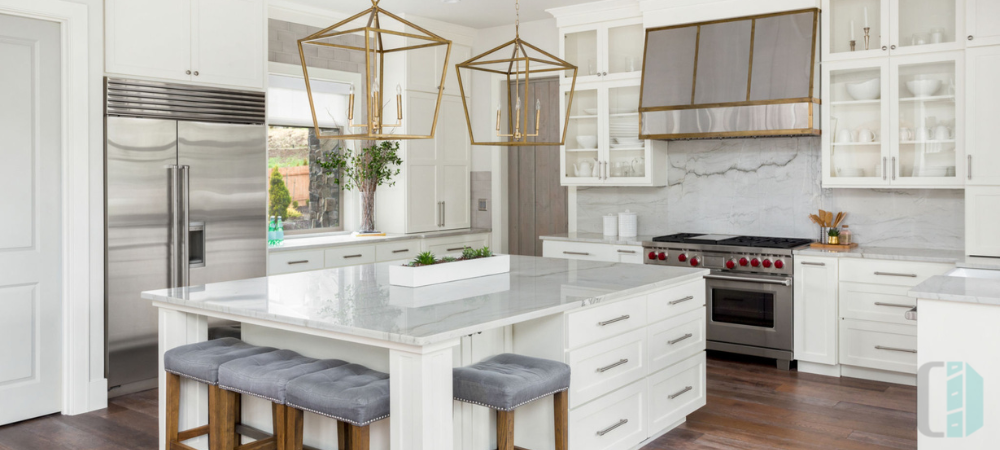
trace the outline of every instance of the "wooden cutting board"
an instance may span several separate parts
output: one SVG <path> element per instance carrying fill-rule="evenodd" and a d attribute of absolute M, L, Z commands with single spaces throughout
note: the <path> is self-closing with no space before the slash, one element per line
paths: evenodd
<path fill-rule="evenodd" d="M 858 247 L 858 243 L 853 243 L 844 245 L 838 244 L 831 244 L 811 243 L 810 248 L 827 250 L 838 251 L 845 251 L 854 248 Z"/>

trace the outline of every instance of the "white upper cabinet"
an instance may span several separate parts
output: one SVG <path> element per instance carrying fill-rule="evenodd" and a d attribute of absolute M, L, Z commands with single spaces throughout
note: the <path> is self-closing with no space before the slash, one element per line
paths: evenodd
<path fill-rule="evenodd" d="M 1000 185 L 1000 148 L 997 143 L 1000 132 L 1000 84 L 997 77 L 1000 72 L 1000 45 L 980 48 L 971 48 L 966 51 L 966 83 L 968 95 L 966 106 L 966 131 L 967 159 L 966 162 L 966 185 Z"/>
<path fill-rule="evenodd" d="M 148 0 L 106 0 L 106 71 L 115 74 L 157 78 L 175 81 L 194 82 L 262 89 L 266 59 L 266 19 L 263 0 L 175 0 L 168 2 Z"/>
<path fill-rule="evenodd" d="M 471 47 L 453 43 L 449 57 L 446 45 L 423 48 L 407 52 L 407 77 L 406 81 L 408 90 L 436 93 L 441 83 L 441 75 L 447 59 L 447 73 L 445 78 L 444 93 L 448 95 L 460 96 L 461 92 L 455 70 L 455 65 L 471 58 Z M 463 70 L 462 77 L 465 84 L 465 97 L 471 96 L 471 80 L 468 70 Z M 429 41 L 410 38 L 407 45 L 420 45 L 429 43 Z"/>
<path fill-rule="evenodd" d="M 966 38 L 968 46 L 978 46 L 995 45 L 1000 44 L 1000 1 L 994 0 L 966 0 Z"/>
<path fill-rule="evenodd" d="M 578 67 L 577 82 L 591 82 L 601 80 L 638 79 L 641 75 L 645 36 L 645 31 L 640 17 L 635 19 L 624 19 L 593 24 L 579 25 L 561 29 L 562 40 L 560 50 L 564 60 Z M 563 72 L 564 80 L 572 77 L 572 71 Z"/>
<path fill-rule="evenodd" d="M 891 55 L 901 55 L 959 49 L 965 47 L 965 17 L 963 13 L 965 0 L 823 0 L 823 61 L 830 61 Z M 866 46 L 864 29 L 869 27 L 868 42 Z M 853 39 L 855 48 L 850 48 Z M 992 0 L 980 0 L 988 3 Z"/>

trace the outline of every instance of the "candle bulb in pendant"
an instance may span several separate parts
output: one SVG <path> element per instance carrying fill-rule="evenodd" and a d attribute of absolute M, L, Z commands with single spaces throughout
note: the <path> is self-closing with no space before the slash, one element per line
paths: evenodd
<path fill-rule="evenodd" d="M 353 84 L 350 85 L 349 100 L 348 110 L 347 112 L 349 121 L 353 119 L 353 115 L 355 95 L 355 89 Z"/>
<path fill-rule="evenodd" d="M 855 39 L 855 23 L 852 19 L 850 22 L 850 40 L 854 41 Z"/>
<path fill-rule="evenodd" d="M 521 105 L 521 100 L 518 95 L 516 102 L 515 111 L 516 118 L 515 125 L 515 129 L 514 133 L 519 134 L 520 119 L 521 117 L 520 113 Z"/>
<path fill-rule="evenodd" d="M 402 109 L 401 93 L 402 93 L 401 85 L 397 84 L 396 90 L 397 98 L 397 118 L 400 122 L 403 116 Z"/>
<path fill-rule="evenodd" d="M 501 125 L 501 105 L 502 104 L 498 103 L 496 111 L 496 131 L 498 136 L 499 136 Z"/>
<path fill-rule="evenodd" d="M 868 9 L 867 5 L 865 8 L 864 6 L 864 25 L 866 28 L 869 27 Z"/>
<path fill-rule="evenodd" d="M 535 118 L 536 124 L 535 131 L 535 135 L 538 135 L 539 131 L 540 123 L 540 116 L 541 106 L 540 99 L 536 99 L 535 108 Z"/>

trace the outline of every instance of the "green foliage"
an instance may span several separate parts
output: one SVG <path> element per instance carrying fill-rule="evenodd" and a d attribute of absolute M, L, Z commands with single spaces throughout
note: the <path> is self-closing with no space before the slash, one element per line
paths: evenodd
<path fill-rule="evenodd" d="M 291 203 L 291 199 L 290 194 L 278 169 L 273 168 L 270 176 L 269 195 L 269 216 L 286 216 L 288 208 Z"/>
<path fill-rule="evenodd" d="M 840 231 L 836 228 L 831 228 L 828 233 L 828 236 L 835 237 L 833 236 L 839 237 L 840 233 Z"/>
<path fill-rule="evenodd" d="M 458 259 L 454 257 L 447 256 L 442 258 L 441 258 L 439 262 L 444 263 L 457 261 Z"/>
<path fill-rule="evenodd" d="M 288 157 L 284 158 L 280 157 L 269 157 L 268 160 L 268 169 L 291 167 L 308 166 L 308 159 L 304 159 L 292 157 Z"/>
<path fill-rule="evenodd" d="M 484 246 L 484 247 L 478 250 L 478 257 L 489 257 L 493 256 L 492 252 L 488 246 Z"/>
<path fill-rule="evenodd" d="M 431 252 L 427 251 L 428 252 L 423 252 L 417 255 L 411 263 L 410 266 L 429 265 L 435 264 L 437 261 L 435 257 Z"/>
<path fill-rule="evenodd" d="M 396 183 L 391 179 L 400 173 L 399 167 L 403 161 L 398 155 L 400 144 L 396 141 L 365 141 L 366 146 L 355 154 L 352 150 L 340 147 L 323 155 L 317 162 L 327 176 L 336 172 L 337 176 L 334 181 L 346 190 L 352 190 L 357 189 L 363 192 L 373 192 L 379 186 L 391 186 Z"/>
<path fill-rule="evenodd" d="M 479 255 L 478 250 L 468 247 L 467 247 L 463 249 L 462 255 L 462 259 L 468 260 L 477 258 Z"/>
<path fill-rule="evenodd" d="M 284 216 L 286 220 L 302 218 L 302 213 L 298 211 L 294 205 L 289 207 L 286 211 L 286 215 Z"/>
<path fill-rule="evenodd" d="M 296 208 L 296 209 L 300 207 L 300 206 L 297 200 L 293 200 L 292 204 L 292 208 Z"/>

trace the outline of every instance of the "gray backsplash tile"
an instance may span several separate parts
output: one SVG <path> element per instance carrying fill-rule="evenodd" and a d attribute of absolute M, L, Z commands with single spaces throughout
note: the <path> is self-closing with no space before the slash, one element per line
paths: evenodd
<path fill-rule="evenodd" d="M 819 209 L 849 213 L 844 223 L 849 224 L 857 242 L 874 246 L 964 249 L 964 191 L 956 189 L 822 189 L 821 184 L 821 162 L 820 139 L 815 137 L 744 139 L 674 141 L 669 144 L 669 186 L 661 188 L 579 188 L 577 199 L 577 226 L 579 231 L 602 232 L 601 215 L 630 209 L 639 213 L 639 234 L 661 234 L 669 232 L 703 232 L 817 238 L 818 228 L 807 216 Z"/>
<path fill-rule="evenodd" d="M 492 228 L 492 213 L 493 209 L 491 193 L 491 171 L 475 171 L 470 173 L 471 181 L 471 223 L 473 228 Z M 487 211 L 479 211 L 478 199 L 486 199 L 487 203 Z"/>

